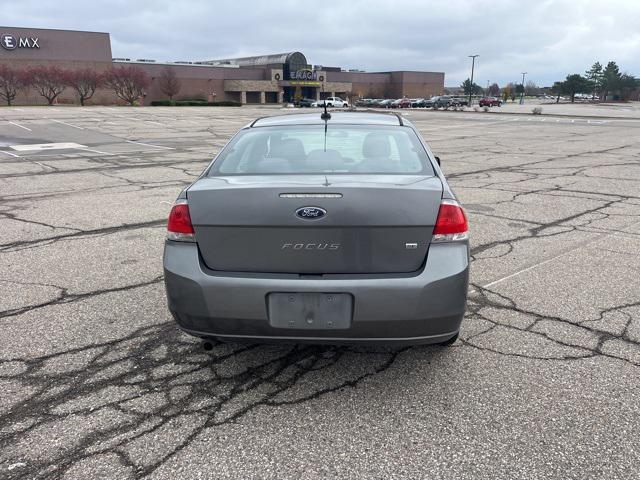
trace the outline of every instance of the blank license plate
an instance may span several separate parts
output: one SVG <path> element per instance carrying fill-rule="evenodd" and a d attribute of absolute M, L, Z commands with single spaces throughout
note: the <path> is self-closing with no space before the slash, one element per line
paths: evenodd
<path fill-rule="evenodd" d="M 353 300 L 351 294 L 339 293 L 269 293 L 268 298 L 268 311 L 270 325 L 276 328 L 305 329 L 346 329 L 350 327 L 352 316 Z"/>

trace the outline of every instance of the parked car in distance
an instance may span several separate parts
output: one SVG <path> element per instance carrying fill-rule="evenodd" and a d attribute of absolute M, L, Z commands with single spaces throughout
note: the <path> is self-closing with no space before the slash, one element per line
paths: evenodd
<path fill-rule="evenodd" d="M 463 97 L 457 96 L 459 97 L 453 97 L 453 99 L 454 105 L 461 106 L 468 106 L 468 97 Z"/>
<path fill-rule="evenodd" d="M 375 99 L 364 98 L 360 98 L 362 99 L 358 99 L 355 103 L 355 106 L 362 107 L 367 107 L 372 106 L 372 105 L 375 101 Z"/>
<path fill-rule="evenodd" d="M 480 98 L 479 105 L 481 107 L 491 107 L 496 106 L 500 107 L 502 103 L 503 102 L 499 99 L 495 97 L 485 97 L 481 99 Z"/>
<path fill-rule="evenodd" d="M 180 193 L 168 216 L 163 265 L 168 308 L 180 328 L 196 337 L 259 342 L 277 341 L 343 344 L 451 344 L 457 339 L 466 306 L 469 272 L 468 222 L 439 166 L 439 162 L 409 120 L 400 116 L 381 113 L 333 111 L 328 120 L 318 112 L 260 118 L 240 130 L 195 181 Z"/>
<path fill-rule="evenodd" d="M 295 106 L 302 107 L 310 107 L 317 101 L 314 99 L 306 98 L 302 98 L 293 104 L 297 105 Z"/>
<path fill-rule="evenodd" d="M 448 108 L 454 106 L 455 102 L 452 96 L 445 95 L 432 98 L 432 108 L 436 109 L 441 108 Z"/>
<path fill-rule="evenodd" d="M 407 98 L 402 98 L 396 100 L 391 103 L 391 108 L 410 108 L 411 106 L 411 100 Z"/>
<path fill-rule="evenodd" d="M 436 100 L 437 100 L 438 97 L 437 96 L 433 96 L 428 99 L 424 99 L 424 107 L 427 108 L 433 108 Z"/>
<path fill-rule="evenodd" d="M 330 107 L 341 108 L 349 106 L 347 101 L 342 99 L 339 97 L 328 97 L 328 98 L 314 102 L 311 106 L 318 107 L 323 107 L 326 102 L 326 107 Z"/>
<path fill-rule="evenodd" d="M 385 99 L 378 102 L 376 106 L 382 108 L 391 108 L 391 104 L 395 101 L 392 99 Z"/>

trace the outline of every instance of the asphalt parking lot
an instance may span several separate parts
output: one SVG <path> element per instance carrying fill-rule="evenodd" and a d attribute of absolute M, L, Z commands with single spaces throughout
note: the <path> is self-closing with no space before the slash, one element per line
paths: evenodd
<path fill-rule="evenodd" d="M 0 477 L 5 479 L 50 478 L 86 479 L 109 478 L 436 478 L 537 479 L 638 478 L 640 443 L 640 117 L 615 119 L 421 111 L 407 113 L 433 148 L 470 217 L 472 233 L 472 290 L 460 340 L 452 348 L 418 347 L 397 349 L 301 346 L 218 345 L 206 353 L 197 340 L 178 332 L 166 309 L 161 262 L 166 216 L 176 195 L 204 166 L 236 130 L 257 116 L 288 111 L 253 107 L 227 108 L 22 107 L 0 109 Z"/>

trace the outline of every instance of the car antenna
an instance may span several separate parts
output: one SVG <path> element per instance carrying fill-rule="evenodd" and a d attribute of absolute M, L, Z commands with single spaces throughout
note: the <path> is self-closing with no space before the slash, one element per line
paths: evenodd
<path fill-rule="evenodd" d="M 324 151 L 326 152 L 327 133 L 328 121 L 331 117 L 331 115 L 327 110 L 327 103 L 325 98 L 324 103 L 324 113 L 321 114 L 321 119 L 325 121 L 324 130 Z"/>
<path fill-rule="evenodd" d="M 327 110 L 327 103 L 325 98 L 324 103 L 324 111 L 321 115 L 321 119 L 326 121 L 330 119 L 331 119 L 331 115 Z"/>
<path fill-rule="evenodd" d="M 326 152 L 327 136 L 327 131 L 328 123 L 327 119 L 325 119 L 324 132 L 324 152 Z"/>

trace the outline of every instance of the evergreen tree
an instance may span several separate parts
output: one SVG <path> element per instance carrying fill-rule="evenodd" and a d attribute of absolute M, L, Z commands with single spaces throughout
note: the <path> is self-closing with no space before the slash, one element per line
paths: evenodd
<path fill-rule="evenodd" d="M 591 82 L 592 86 L 592 100 L 595 100 L 596 93 L 600 91 L 602 85 L 602 79 L 603 69 L 601 64 L 596 61 L 589 70 L 585 71 L 585 77 Z"/>
<path fill-rule="evenodd" d="M 606 101 L 608 94 L 620 87 L 621 74 L 617 65 L 614 61 L 610 61 L 605 68 L 602 73 L 601 84 L 601 101 Z"/>
<path fill-rule="evenodd" d="M 564 82 L 562 82 L 562 89 L 564 93 L 569 95 L 573 104 L 575 98 L 575 94 L 589 89 L 590 83 L 587 79 L 579 74 L 572 74 L 567 76 Z"/>
<path fill-rule="evenodd" d="M 479 94 L 483 91 L 482 87 L 481 87 L 474 82 L 473 85 L 468 77 L 461 85 L 461 87 L 466 95 L 475 95 Z"/>

